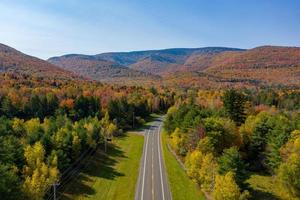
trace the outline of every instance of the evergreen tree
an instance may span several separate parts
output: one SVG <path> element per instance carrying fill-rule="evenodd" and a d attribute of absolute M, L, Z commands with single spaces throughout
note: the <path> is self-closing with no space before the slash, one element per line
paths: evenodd
<path fill-rule="evenodd" d="M 13 104 L 9 97 L 5 97 L 2 101 L 0 109 L 0 113 L 1 113 L 9 118 L 11 118 L 17 115 L 18 114 L 18 110 Z"/>
<path fill-rule="evenodd" d="M 225 92 L 222 98 L 225 110 L 230 118 L 238 124 L 236 125 L 241 125 L 245 120 L 245 97 L 243 94 L 233 89 L 230 89 Z"/>
<path fill-rule="evenodd" d="M 0 163 L 0 194 L 1 200 L 14 200 L 23 199 L 20 190 L 20 180 L 16 173 L 9 167 Z"/>
<path fill-rule="evenodd" d="M 225 175 L 228 172 L 233 172 L 235 179 L 236 183 L 240 186 L 242 186 L 247 177 L 246 176 L 246 167 L 244 162 L 241 157 L 241 156 L 236 147 L 232 147 L 228 149 L 225 149 L 222 155 L 218 159 L 219 168 L 219 172 L 221 175 Z"/>

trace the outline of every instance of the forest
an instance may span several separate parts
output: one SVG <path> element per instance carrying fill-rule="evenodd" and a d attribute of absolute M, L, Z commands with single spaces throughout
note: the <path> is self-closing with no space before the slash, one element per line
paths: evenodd
<path fill-rule="evenodd" d="M 175 103 L 167 112 L 164 128 L 168 135 L 169 144 L 184 165 L 187 174 L 201 189 L 208 199 L 223 200 L 260 199 L 300 199 L 300 115 L 299 108 L 300 96 L 299 91 L 292 91 L 269 89 L 252 90 L 246 89 L 236 90 L 230 89 L 221 91 L 212 91 L 194 90 L 187 91 L 177 99 Z M 256 189 L 255 183 L 264 188 L 272 187 L 272 191 L 264 191 Z"/>
<path fill-rule="evenodd" d="M 50 198 L 52 194 L 53 184 L 60 183 L 63 187 L 78 170 L 79 162 L 94 153 L 97 148 L 105 149 L 106 140 L 122 135 L 126 131 L 143 124 L 151 113 L 166 113 L 164 129 L 168 136 L 168 143 L 183 163 L 187 174 L 199 187 L 208 198 L 219 200 L 232 200 L 256 198 L 267 199 L 256 189 L 262 185 L 255 185 L 255 178 L 267 178 L 259 184 L 271 185 L 274 191 L 266 191 L 273 195 L 268 199 L 299 199 L 300 191 L 300 94 L 298 90 L 273 89 L 269 88 L 249 89 L 208 90 L 167 88 L 162 86 L 158 87 L 121 86 L 90 81 L 43 79 L 7 74 L 2 74 L 0 90 L 0 199 L 29 199 L 38 200 Z"/>
<path fill-rule="evenodd" d="M 58 182 L 64 186 L 77 169 L 78 162 L 85 157 L 92 155 L 96 148 L 103 148 L 107 139 L 119 136 L 125 131 L 144 123 L 150 113 L 166 111 L 169 106 L 173 104 L 174 93 L 164 89 L 118 86 L 107 85 L 88 81 L 80 82 L 72 81 L 35 79 L 24 76 L 6 75 L 1 76 L 0 99 L 0 193 L 1 199 L 22 199 L 40 200 L 51 196 L 52 186 Z"/>

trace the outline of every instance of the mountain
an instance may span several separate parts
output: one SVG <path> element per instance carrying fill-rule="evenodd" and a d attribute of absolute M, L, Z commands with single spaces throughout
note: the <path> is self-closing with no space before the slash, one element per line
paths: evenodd
<path fill-rule="evenodd" d="M 48 78 L 65 79 L 70 79 L 79 78 L 78 76 L 68 71 L 62 69 L 43 60 L 25 54 L 15 49 L 0 43 L 0 73 L 11 73 L 29 75 L 36 77 Z"/>
<path fill-rule="evenodd" d="M 109 80 L 115 82 L 117 81 L 125 85 L 133 80 L 142 84 L 146 81 L 153 83 L 162 83 L 165 85 L 184 87 L 222 88 L 227 87 L 248 87 L 277 86 L 300 87 L 300 47 L 263 46 L 247 50 L 243 49 L 219 47 L 191 48 L 183 48 L 127 52 L 105 53 L 94 55 L 79 55 L 73 54 L 48 59 L 50 62 L 65 69 L 70 70 L 97 80 Z"/>
<path fill-rule="evenodd" d="M 207 47 L 203 48 L 178 48 L 158 50 L 140 51 L 129 52 L 121 53 L 107 53 L 95 55 L 98 57 L 106 60 L 110 60 L 129 67 L 129 68 L 137 70 L 156 74 L 160 75 L 166 72 L 175 71 L 183 65 L 190 56 L 195 54 L 200 55 L 215 53 L 219 53 L 227 51 L 244 51 L 241 49 L 234 48 L 214 47 Z"/>
<path fill-rule="evenodd" d="M 244 51 L 229 51 L 218 54 L 204 55 L 194 55 L 189 58 L 180 70 L 180 73 L 175 73 L 163 78 L 170 82 L 175 82 L 185 84 L 187 87 L 189 82 L 192 85 L 205 85 L 208 87 L 214 85 L 218 87 L 231 86 L 300 86 L 300 48 L 297 47 L 262 46 Z M 185 78 L 189 80 L 187 84 Z"/>
<path fill-rule="evenodd" d="M 243 49 L 216 47 L 208 47 L 206 48 L 180 48 L 157 50 L 141 51 L 125 52 L 105 53 L 94 55 L 84 55 L 72 54 L 59 57 L 55 57 L 48 59 L 49 62 L 65 69 L 69 70 L 91 77 L 96 80 L 103 80 L 103 78 L 109 79 L 117 77 L 148 77 L 152 74 L 157 75 L 161 75 L 164 73 L 175 71 L 181 67 L 190 56 L 196 54 L 196 55 L 203 54 L 219 53 L 227 51 L 243 51 Z"/>
<path fill-rule="evenodd" d="M 100 58 L 96 56 L 92 56 L 75 54 L 72 54 L 59 57 L 55 57 L 48 59 L 49 62 L 62 68 L 93 79 L 94 80 L 105 81 L 109 81 L 119 79 L 124 79 L 129 78 L 136 79 L 155 79 L 160 77 L 150 75 L 152 74 L 130 69 L 115 62 L 109 60 L 105 60 Z"/>
<path fill-rule="evenodd" d="M 207 73 L 224 78 L 228 78 L 237 80 L 242 79 L 250 79 L 255 82 L 260 82 L 260 85 L 277 85 L 296 86 L 300 86 L 300 48 L 296 47 L 288 47 L 266 46 L 255 48 L 241 53 L 229 54 L 225 54 L 216 59 L 214 63 L 211 67 L 207 69 Z"/>

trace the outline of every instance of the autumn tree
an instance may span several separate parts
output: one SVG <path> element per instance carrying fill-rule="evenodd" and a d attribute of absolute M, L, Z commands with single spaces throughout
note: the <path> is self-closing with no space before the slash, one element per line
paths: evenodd
<path fill-rule="evenodd" d="M 49 166 L 44 163 L 45 157 L 45 151 L 43 146 L 40 142 L 36 142 L 33 146 L 29 145 L 25 147 L 25 150 L 24 154 L 26 159 L 26 165 L 24 169 L 24 174 L 25 180 L 23 184 L 23 191 L 28 198 L 35 200 L 42 200 L 48 187 L 56 181 L 58 180 L 59 171 L 56 166 Z"/>
<path fill-rule="evenodd" d="M 205 190 L 209 191 L 213 191 L 214 180 L 217 173 L 217 166 L 218 168 L 216 161 L 214 157 L 211 153 L 207 154 L 203 154 L 203 153 L 197 150 L 193 151 L 186 155 L 185 165 L 187 169 L 187 174 Z"/>
<path fill-rule="evenodd" d="M 241 192 L 239 187 L 235 182 L 234 178 L 234 174 L 231 172 L 229 172 L 224 175 L 217 175 L 216 177 L 213 195 L 214 199 L 215 200 L 245 200 L 249 198 L 249 193 L 246 191 L 242 193 Z"/>
<path fill-rule="evenodd" d="M 220 154 L 222 153 L 224 149 L 229 148 L 232 146 L 235 146 L 240 144 L 240 136 L 233 121 L 230 120 L 225 118 L 213 117 L 209 117 L 204 120 L 204 125 L 206 133 L 206 137 L 210 137 L 210 141 L 213 145 L 215 152 L 215 153 Z"/>
<path fill-rule="evenodd" d="M 295 130 L 292 134 L 290 140 L 282 147 L 281 152 L 282 157 L 283 161 L 280 165 L 277 171 L 276 177 L 280 187 L 278 188 L 280 192 L 285 198 L 294 199 L 298 199 L 300 196 L 300 132 L 299 130 Z"/>

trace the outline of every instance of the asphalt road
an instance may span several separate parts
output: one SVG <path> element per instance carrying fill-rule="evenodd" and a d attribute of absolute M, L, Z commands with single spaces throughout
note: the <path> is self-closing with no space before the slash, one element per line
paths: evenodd
<path fill-rule="evenodd" d="M 163 159 L 163 154 L 161 144 L 161 140 L 160 133 L 161 135 L 162 118 L 155 120 L 148 129 L 144 131 L 145 137 L 144 142 L 144 146 L 143 155 L 141 159 L 141 162 L 139 176 L 137 184 L 135 196 L 135 200 L 171 200 L 171 194 L 169 188 L 165 167 Z"/>

